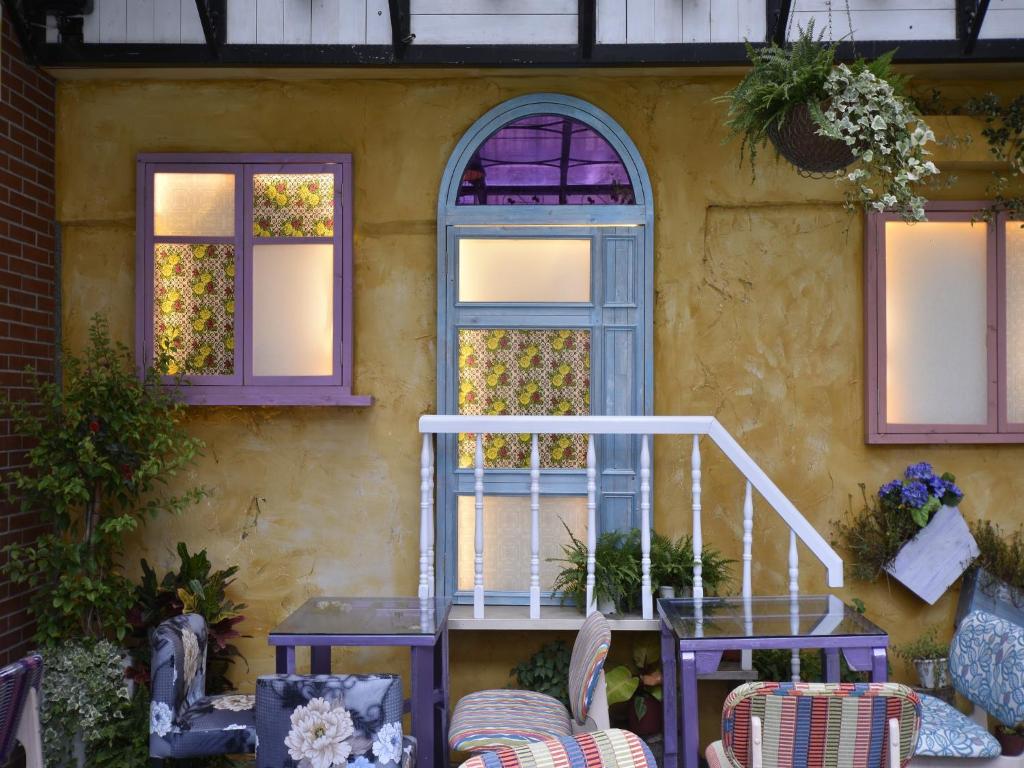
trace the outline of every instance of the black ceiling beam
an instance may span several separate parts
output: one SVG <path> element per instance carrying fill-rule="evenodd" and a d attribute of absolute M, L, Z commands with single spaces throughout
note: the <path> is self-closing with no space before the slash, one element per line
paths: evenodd
<path fill-rule="evenodd" d="M 219 57 L 219 49 L 226 39 L 226 0 L 195 0 L 196 6 L 200 19 L 207 47 L 211 55 L 215 59 Z"/>
<path fill-rule="evenodd" d="M 585 60 L 590 59 L 596 42 L 596 29 L 597 23 L 596 0 L 578 0 L 578 43 L 581 58 Z"/>
<path fill-rule="evenodd" d="M 595 44 L 589 60 L 582 59 L 579 45 L 411 45 L 399 56 L 391 45 L 300 45 L 226 44 L 219 47 L 219 58 L 214 59 L 206 44 L 86 44 L 73 49 L 56 43 L 42 46 L 38 64 L 50 67 L 74 66 L 123 67 L 153 66 L 322 67 L 401 66 L 499 67 L 660 66 L 739 66 L 748 64 L 743 43 L 671 44 Z M 902 63 L 1024 62 L 1024 39 L 980 39 L 970 55 L 964 53 L 962 40 L 857 41 L 855 53 L 870 59 L 896 47 L 895 61 Z M 836 59 L 848 62 L 856 57 L 851 43 L 840 43 Z"/>
<path fill-rule="evenodd" d="M 410 0 L 388 0 L 392 33 L 392 47 L 397 57 L 402 58 L 406 49 L 416 37 L 411 31 L 411 21 Z"/>
<path fill-rule="evenodd" d="M 766 28 L 767 32 L 766 42 L 773 42 L 780 46 L 784 45 L 792 7 L 792 0 L 767 0 L 766 5 L 767 20 Z"/>
<path fill-rule="evenodd" d="M 29 64 L 35 65 L 39 61 L 41 44 L 45 42 L 45 11 L 40 11 L 39 7 L 30 0 L 3 0 L 3 9 L 10 19 L 25 58 Z"/>
<path fill-rule="evenodd" d="M 971 11 L 966 19 L 966 35 L 964 41 L 963 48 L 964 54 L 969 55 L 973 52 L 977 44 L 980 31 L 984 21 L 989 5 L 989 0 L 980 0 L 977 4 Z"/>

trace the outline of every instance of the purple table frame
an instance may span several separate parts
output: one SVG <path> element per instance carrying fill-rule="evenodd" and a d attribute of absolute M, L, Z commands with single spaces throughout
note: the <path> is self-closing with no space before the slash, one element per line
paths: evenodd
<path fill-rule="evenodd" d="M 888 673 L 887 650 L 889 639 L 887 634 L 843 635 L 830 636 L 809 634 L 735 637 L 678 637 L 667 617 L 659 599 L 661 651 L 664 684 L 663 706 L 664 752 L 663 768 L 678 768 L 680 743 L 682 747 L 682 768 L 699 768 L 699 730 L 697 689 L 698 675 L 714 673 L 718 668 L 726 650 L 798 649 L 822 649 L 824 674 L 827 682 L 840 682 L 840 652 L 845 657 L 850 669 L 870 673 L 872 682 L 886 682 Z"/>
<path fill-rule="evenodd" d="M 449 700 L 448 617 L 446 609 L 444 616 L 437 622 L 434 634 L 288 634 L 272 631 L 268 636 L 268 642 L 276 650 L 276 671 L 280 674 L 296 674 L 296 648 L 304 645 L 310 647 L 310 665 L 312 674 L 331 674 L 331 649 L 336 646 L 365 647 L 409 647 L 411 654 L 411 697 L 405 705 L 412 718 L 412 735 L 417 739 L 417 768 L 446 768 L 448 756 L 447 744 Z"/>

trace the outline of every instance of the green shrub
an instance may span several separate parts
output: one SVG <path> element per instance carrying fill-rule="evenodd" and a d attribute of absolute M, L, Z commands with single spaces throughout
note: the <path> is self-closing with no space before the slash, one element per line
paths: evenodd
<path fill-rule="evenodd" d="M 557 640 L 544 645 L 528 659 L 518 664 L 510 671 L 510 675 L 519 689 L 534 691 L 546 694 L 560 701 L 569 709 L 568 681 L 571 653 L 563 641 Z"/>

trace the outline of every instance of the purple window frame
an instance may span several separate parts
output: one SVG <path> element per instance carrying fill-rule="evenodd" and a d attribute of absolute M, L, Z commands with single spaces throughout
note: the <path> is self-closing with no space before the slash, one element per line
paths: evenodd
<path fill-rule="evenodd" d="M 352 154 L 144 153 L 137 157 L 136 359 L 146 366 L 153 361 L 153 279 L 155 243 L 232 243 L 235 247 L 236 270 L 235 285 L 236 307 L 241 307 L 240 324 L 236 314 L 234 374 L 224 376 L 187 376 L 179 392 L 186 403 L 198 405 L 330 405 L 369 406 L 373 397 L 352 394 L 353 328 L 352 295 Z M 252 262 L 254 245 L 332 243 L 334 251 L 333 290 L 333 360 L 330 376 L 254 376 L 252 369 Z M 334 175 L 335 224 L 333 237 L 282 237 L 254 238 L 252 227 L 252 175 L 261 173 L 330 173 Z M 154 236 L 153 174 L 157 172 L 205 172 L 235 173 L 235 231 L 232 237 L 180 236 Z"/>
<path fill-rule="evenodd" d="M 992 204 L 984 201 L 957 202 L 934 202 L 927 205 L 928 220 L 933 221 L 974 221 L 976 226 L 986 227 L 987 349 L 988 397 L 986 422 L 982 424 L 892 424 L 887 420 L 886 399 L 887 370 L 885 261 L 886 255 L 885 224 L 890 221 L 901 221 L 900 215 L 889 212 L 869 212 L 865 218 L 865 358 L 866 375 L 865 400 L 866 442 L 870 444 L 945 444 L 1024 443 L 1024 424 L 1007 423 L 1006 363 L 1005 227 L 1008 220 L 1005 214 L 997 214 L 991 223 L 979 220 L 980 215 Z"/>

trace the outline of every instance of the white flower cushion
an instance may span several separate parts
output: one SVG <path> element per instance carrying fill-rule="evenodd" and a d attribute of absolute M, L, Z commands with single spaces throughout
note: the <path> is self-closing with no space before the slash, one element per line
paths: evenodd
<path fill-rule="evenodd" d="M 1001 754 L 1001 748 L 997 740 L 986 730 L 956 709 L 938 698 L 924 694 L 920 696 L 922 707 L 922 720 L 919 738 L 915 755 L 923 756 L 967 758 L 987 758 L 996 757 Z"/>

